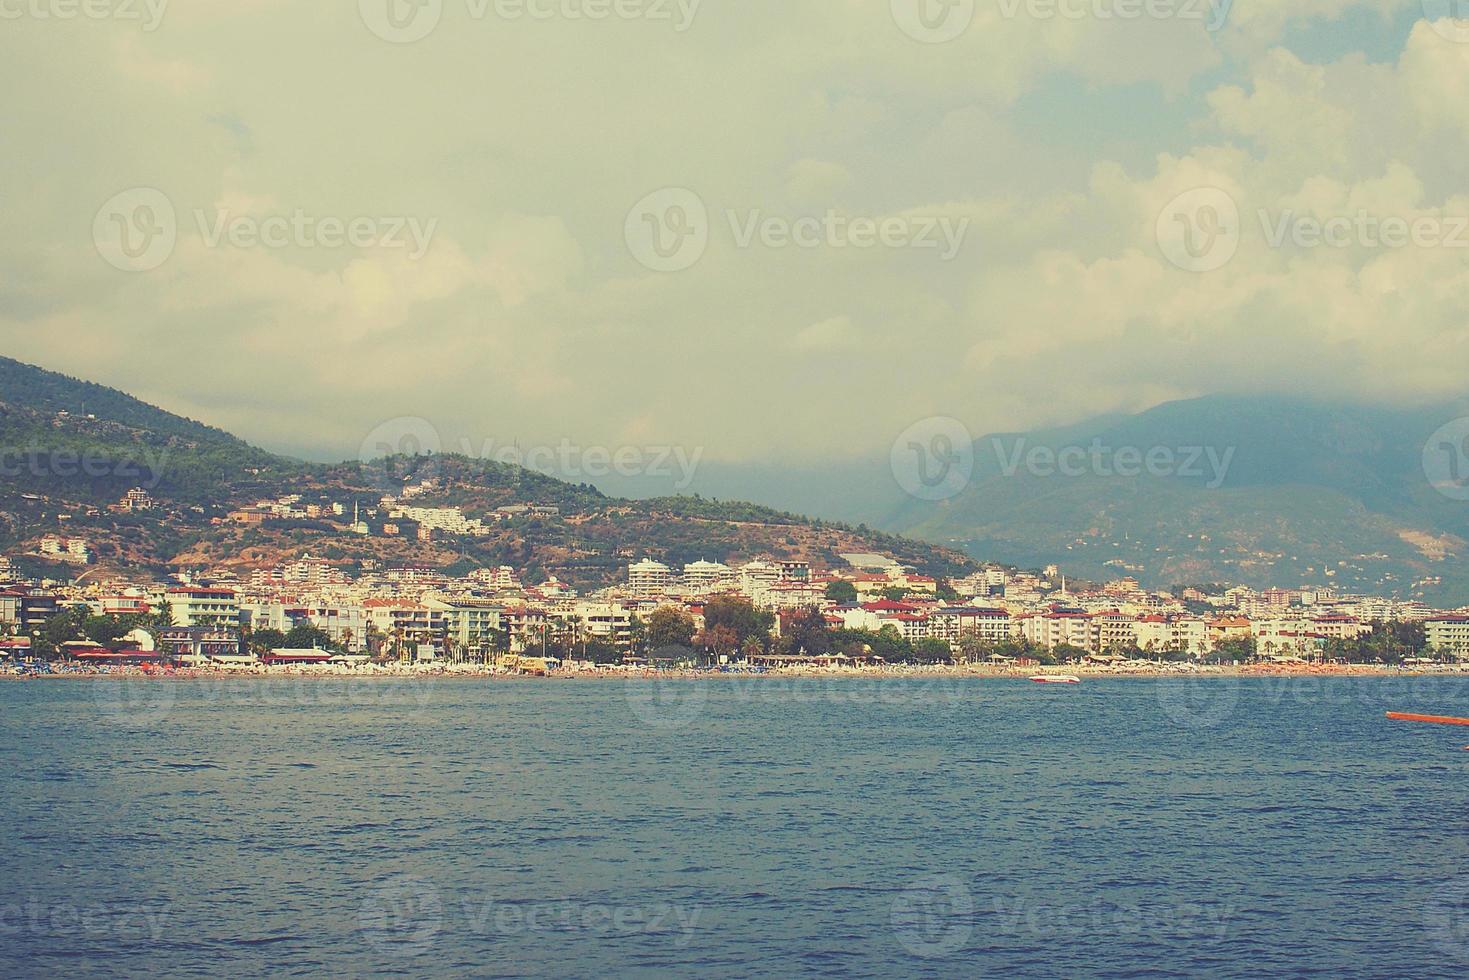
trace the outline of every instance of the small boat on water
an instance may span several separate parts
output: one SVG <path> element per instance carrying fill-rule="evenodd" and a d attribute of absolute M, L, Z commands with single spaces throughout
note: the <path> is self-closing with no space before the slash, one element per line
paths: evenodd
<path fill-rule="evenodd" d="M 1074 675 L 1061 675 L 1037 675 L 1030 678 L 1031 682 L 1046 684 L 1077 684 L 1081 683 L 1081 679 Z"/>

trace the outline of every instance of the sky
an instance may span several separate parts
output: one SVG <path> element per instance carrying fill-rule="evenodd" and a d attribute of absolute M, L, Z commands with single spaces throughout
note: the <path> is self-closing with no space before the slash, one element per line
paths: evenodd
<path fill-rule="evenodd" d="M 1309 394 L 1400 404 L 1462 395 L 1469 343 L 1469 21 L 1451 21 L 1446 0 L 639 0 L 0 0 L 0 207 L 0 351 L 23 360 L 110 385 L 279 451 L 336 460 L 411 437 L 488 455 L 503 446 L 679 447 L 719 461 L 833 460 L 884 454 L 903 431 L 929 417 L 957 418 L 972 432 L 1012 431 L 1215 392 Z"/>

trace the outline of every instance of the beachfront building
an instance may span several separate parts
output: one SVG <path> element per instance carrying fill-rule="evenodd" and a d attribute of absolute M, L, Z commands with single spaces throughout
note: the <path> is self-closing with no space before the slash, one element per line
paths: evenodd
<path fill-rule="evenodd" d="M 446 651 L 457 657 L 475 658 L 505 647 L 508 641 L 504 619 L 504 604 L 486 598 L 435 596 L 424 599 L 422 605 L 432 614 L 436 614 L 441 625 Z"/>
<path fill-rule="evenodd" d="M 224 660 L 235 660 L 241 657 L 239 632 L 233 629 L 198 626 L 174 626 L 160 630 L 159 649 L 175 662 L 194 663 Z"/>
<path fill-rule="evenodd" d="M 1138 618 L 1135 623 L 1136 643 L 1140 649 L 1153 653 L 1179 653 L 1198 658 L 1208 652 L 1208 633 L 1205 621 L 1197 618 L 1183 618 L 1152 615 Z"/>
<path fill-rule="evenodd" d="M 204 587 L 179 587 L 167 590 L 166 597 L 173 625 L 180 627 L 203 627 L 237 629 L 241 622 L 240 608 L 236 593 L 228 589 Z"/>
<path fill-rule="evenodd" d="M 928 636 L 948 642 L 952 650 L 958 652 L 961 639 L 966 636 L 971 636 L 986 644 L 998 644 L 1009 640 L 1012 635 L 1012 618 L 1006 610 L 967 606 L 941 608 L 930 614 Z"/>
<path fill-rule="evenodd" d="M 1086 649 L 1095 653 L 1114 653 L 1132 649 L 1138 646 L 1138 636 L 1136 626 L 1136 617 L 1112 610 L 1094 614 L 1091 619 L 1089 644 Z"/>
<path fill-rule="evenodd" d="M 1091 635 L 1091 616 L 1077 609 L 1054 607 L 1044 613 L 1019 616 L 1019 633 L 1032 644 L 1049 649 L 1065 645 L 1088 651 Z"/>
<path fill-rule="evenodd" d="M 1427 647 L 1432 651 L 1461 660 L 1469 659 L 1469 615 L 1455 613 L 1432 617 L 1424 621 Z"/>
<path fill-rule="evenodd" d="M 51 593 L 23 587 L 14 587 L 0 592 L 0 624 L 13 632 L 28 632 L 43 625 L 46 619 L 56 614 L 59 609 L 58 597 Z"/>

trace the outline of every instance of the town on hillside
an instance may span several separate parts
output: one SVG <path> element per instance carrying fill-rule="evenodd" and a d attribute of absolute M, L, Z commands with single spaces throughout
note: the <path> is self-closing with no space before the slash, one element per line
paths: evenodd
<path fill-rule="evenodd" d="M 153 668 L 292 669 L 410 665 L 428 670 L 464 666 L 538 673 L 584 667 L 643 670 L 663 666 L 750 669 L 902 664 L 1156 666 L 1358 664 L 1430 667 L 1469 662 L 1469 609 L 1432 609 L 1421 602 L 1348 594 L 1326 587 L 1254 589 L 1204 584 L 1168 591 L 1147 590 L 1130 577 L 1100 584 L 1070 582 L 1060 568 L 1026 571 L 991 565 L 952 579 L 937 579 L 882 553 L 842 553 L 831 568 L 784 557 L 729 564 L 704 559 L 677 567 L 649 556 L 628 561 L 618 584 L 583 593 L 553 573 L 530 576 L 514 567 L 479 568 L 460 574 L 427 565 L 329 559 L 307 553 L 267 567 L 177 571 L 167 579 L 92 574 L 87 540 L 47 534 L 35 552 L 75 575 L 26 578 L 9 557 L 0 557 L 0 657 L 12 670 Z M 389 496 L 368 517 L 352 513 L 353 534 L 480 534 L 487 524 L 454 508 L 426 508 Z M 287 498 L 234 513 L 227 520 L 256 521 L 310 510 Z M 118 510 L 146 511 L 155 505 L 141 488 L 117 503 Z"/>

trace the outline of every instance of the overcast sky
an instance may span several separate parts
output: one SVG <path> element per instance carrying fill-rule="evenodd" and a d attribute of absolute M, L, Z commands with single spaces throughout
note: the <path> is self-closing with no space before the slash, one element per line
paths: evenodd
<path fill-rule="evenodd" d="M 881 453 L 916 419 L 953 415 L 979 435 L 1220 391 L 1341 394 L 1373 400 L 1427 400 L 1464 392 L 1469 318 L 1469 173 L 1469 27 L 1423 17 L 1448 10 L 1445 0 L 1238 0 L 1226 11 L 1196 0 L 934 0 L 790 0 L 420 0 L 133 0 L 91 0 L 85 17 L 64 0 L 0 0 L 0 198 L 3 208 L 0 351 L 116 387 L 278 450 L 345 459 L 379 426 L 400 415 L 430 419 L 446 442 L 702 447 L 710 460 L 835 458 Z M 1299 217 L 1353 219 L 1323 245 Z M 1383 242 L 1372 221 L 1412 223 L 1414 242 Z"/>

